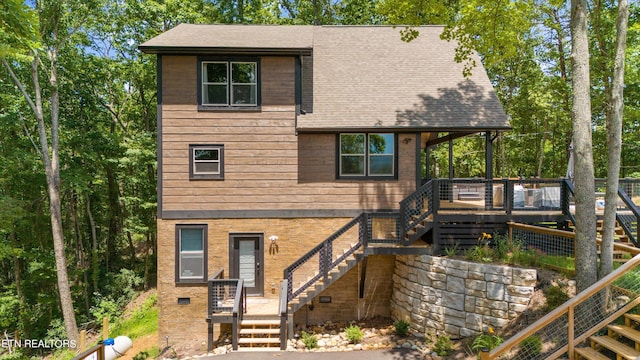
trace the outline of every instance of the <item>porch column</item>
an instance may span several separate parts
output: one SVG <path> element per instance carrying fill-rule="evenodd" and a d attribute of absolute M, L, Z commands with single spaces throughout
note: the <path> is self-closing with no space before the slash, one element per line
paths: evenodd
<path fill-rule="evenodd" d="M 448 162 L 449 172 L 448 176 L 450 181 L 448 182 L 447 189 L 447 197 L 450 202 L 453 202 L 453 184 L 452 180 L 454 176 L 453 161 L 453 138 L 449 132 L 449 160 Z"/>
<path fill-rule="evenodd" d="M 430 159 L 430 148 L 426 142 L 425 147 L 425 163 L 426 173 L 425 180 L 428 181 L 430 180 L 430 168 L 431 164 Z"/>
<path fill-rule="evenodd" d="M 493 208 L 493 162 L 492 139 L 490 131 L 485 131 L 485 173 L 486 177 L 485 188 L 485 208 L 489 209 Z"/>

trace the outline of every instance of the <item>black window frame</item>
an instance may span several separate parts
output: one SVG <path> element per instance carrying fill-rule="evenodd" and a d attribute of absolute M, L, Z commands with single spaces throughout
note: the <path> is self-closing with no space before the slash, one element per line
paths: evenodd
<path fill-rule="evenodd" d="M 361 180 L 398 180 L 398 134 L 391 132 L 343 132 L 336 135 L 336 179 Z M 371 134 L 389 134 L 393 135 L 393 171 L 393 175 L 370 175 L 370 159 L 371 155 L 369 151 L 369 139 Z M 341 169 L 342 154 L 341 151 L 341 135 L 356 135 L 358 134 L 363 134 L 365 138 L 364 151 L 364 165 L 365 175 L 341 175 Z"/>
<path fill-rule="evenodd" d="M 208 224 L 175 224 L 175 282 L 178 284 L 201 284 L 207 282 L 208 272 Z M 181 229 L 198 229 L 202 231 L 203 237 L 202 239 L 203 243 L 203 273 L 202 278 L 182 278 L 180 271 L 182 251 L 181 250 Z"/>
<path fill-rule="evenodd" d="M 189 144 L 189 180 L 224 180 L 224 144 Z M 215 174 L 200 173 L 196 173 L 195 168 L 195 150 L 199 149 L 213 149 L 218 150 L 219 156 L 219 173 Z"/>
<path fill-rule="evenodd" d="M 198 58 L 197 67 L 197 83 L 198 111 L 261 111 L 261 66 L 259 57 L 229 57 L 207 56 Z M 231 104 L 232 81 L 231 76 L 232 63 L 256 63 L 256 104 L 243 105 L 239 104 Z M 203 103 L 203 65 L 212 62 L 227 62 L 227 104 L 207 104 Z"/>

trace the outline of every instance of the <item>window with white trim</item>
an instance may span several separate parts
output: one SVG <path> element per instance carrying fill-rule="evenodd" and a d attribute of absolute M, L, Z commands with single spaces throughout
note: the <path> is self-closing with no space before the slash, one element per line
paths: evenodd
<path fill-rule="evenodd" d="M 224 179 L 224 145 L 189 145 L 190 159 L 190 179 Z"/>
<path fill-rule="evenodd" d="M 344 133 L 339 135 L 339 147 L 338 172 L 339 178 L 381 178 L 396 177 L 396 140 L 394 133 Z"/>
<path fill-rule="evenodd" d="M 206 281 L 207 267 L 207 225 L 176 225 L 176 282 L 202 282 Z"/>
<path fill-rule="evenodd" d="M 200 105 L 204 106 L 221 107 L 253 107 L 258 106 L 259 99 L 258 92 L 258 61 L 201 61 L 201 94 Z"/>

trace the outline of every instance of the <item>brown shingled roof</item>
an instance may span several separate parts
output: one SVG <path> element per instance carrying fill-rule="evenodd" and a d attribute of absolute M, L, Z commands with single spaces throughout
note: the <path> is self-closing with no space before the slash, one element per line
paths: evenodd
<path fill-rule="evenodd" d="M 440 40 L 442 26 L 426 26 L 417 28 L 421 34 L 409 44 L 400 40 L 399 29 L 387 26 L 269 26 L 239 25 L 181 25 L 141 45 L 141 49 L 147 52 L 151 49 L 209 48 L 232 49 L 313 49 L 313 112 L 298 116 L 297 127 L 300 132 L 327 131 L 359 131 L 381 129 L 436 131 L 476 131 L 509 129 L 509 123 L 479 58 L 473 54 L 477 65 L 471 77 L 465 79 L 462 74 L 463 66 L 454 61 L 456 43 Z"/>

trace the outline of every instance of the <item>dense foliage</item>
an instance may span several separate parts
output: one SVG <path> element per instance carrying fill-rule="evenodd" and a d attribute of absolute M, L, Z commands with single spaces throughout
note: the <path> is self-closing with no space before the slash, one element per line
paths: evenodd
<path fill-rule="evenodd" d="M 59 94 L 60 189 L 64 243 L 75 312 L 79 327 L 92 327 L 100 317 L 116 315 L 134 290 L 155 286 L 156 262 L 156 86 L 155 57 L 141 54 L 136 48 L 140 43 L 180 23 L 383 24 L 446 24 L 445 38 L 458 40 L 462 45 L 456 59 L 468 65 L 467 71 L 473 74 L 474 64 L 467 62 L 469 46 L 478 50 L 513 126 L 513 131 L 499 135 L 495 143 L 495 176 L 565 176 L 571 138 L 571 79 L 568 5 L 563 1 L 520 1 L 512 2 L 437 0 L 418 1 L 398 0 L 244 0 L 140 0 L 63 0 L 49 3 L 34 1 L 7 0 L 0 2 L 0 58 L 8 65 L 0 68 L 0 333 L 19 331 L 21 338 L 43 338 L 64 335 L 58 292 L 55 286 L 56 272 L 46 179 L 39 150 L 38 128 L 26 98 L 15 84 L 8 67 L 31 94 L 33 50 L 44 50 L 55 46 L 59 51 L 53 62 L 57 70 L 57 84 L 51 86 L 46 67 L 39 74 L 44 100 L 42 112 L 52 114 L 52 104 L 46 101 L 55 89 Z M 594 1 L 591 27 L 593 132 L 596 177 L 606 176 L 605 126 L 617 6 L 613 1 Z M 639 7 L 632 4 L 629 24 L 621 176 L 640 175 L 640 76 Z M 471 136 L 454 140 L 454 173 L 456 177 L 484 176 L 484 136 Z M 447 176 L 448 152 L 446 143 L 432 151 L 431 176 Z M 52 19 L 58 19 L 62 37 L 52 37 Z M 420 34 L 398 27 L 405 41 Z"/>

